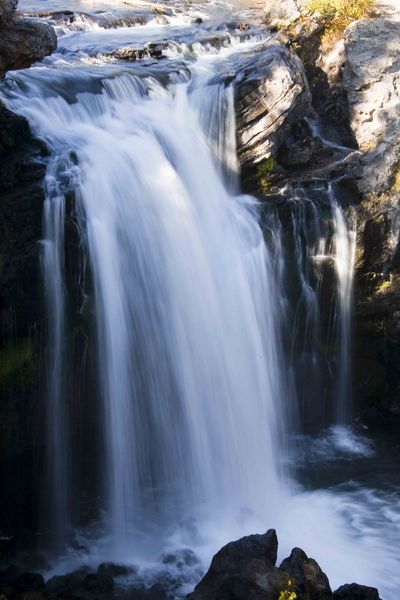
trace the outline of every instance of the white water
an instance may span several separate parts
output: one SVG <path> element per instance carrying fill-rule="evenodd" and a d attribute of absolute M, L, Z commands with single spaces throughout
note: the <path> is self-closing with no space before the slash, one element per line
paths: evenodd
<path fill-rule="evenodd" d="M 140 75 L 127 65 L 95 65 L 84 56 L 75 54 L 74 38 L 61 44 L 68 52 L 26 72 L 10 74 L 3 90 L 12 109 L 24 114 L 52 151 L 52 164 L 68 164 L 75 189 L 82 241 L 89 256 L 93 278 L 98 346 L 98 376 L 101 392 L 97 405 L 103 421 L 104 459 L 104 536 L 91 542 L 88 555 L 76 555 L 73 560 L 96 563 L 105 558 L 149 565 L 163 548 L 194 547 L 206 565 L 219 546 L 237 536 L 276 527 L 281 544 L 281 559 L 297 544 L 319 561 L 335 586 L 350 580 L 379 586 L 384 600 L 392 600 L 398 562 L 391 549 L 399 527 L 395 518 L 383 519 L 371 527 L 371 512 L 387 503 L 368 489 L 305 492 L 284 479 L 286 452 L 283 443 L 287 375 L 281 362 L 279 332 L 281 301 L 272 263 L 259 226 L 255 199 L 236 195 L 237 183 L 234 138 L 233 89 L 213 80 L 217 71 L 231 68 L 229 58 L 238 48 L 197 53 L 186 62 L 190 69 L 177 68 L 159 84 L 155 73 Z M 55 363 L 51 365 L 53 376 L 62 371 L 62 194 L 48 194 L 46 205 L 45 247 L 56 249 L 45 260 L 50 309 L 53 314 Z M 68 462 L 68 451 L 61 436 L 61 389 L 56 393 L 50 435 L 60 442 L 53 466 L 55 489 Z M 336 217 L 336 257 L 339 286 L 345 299 L 351 294 L 349 271 L 351 251 L 339 245 L 344 238 L 342 215 Z M 79 40 L 80 49 L 103 43 L 89 32 Z M 62 530 L 68 510 L 55 495 Z M 250 51 L 255 41 L 248 41 L 239 50 Z M 303 287 L 310 297 L 312 290 L 305 278 Z M 78 167 L 69 161 L 73 150 Z M 354 444 L 346 437 L 345 449 Z M 68 556 L 64 569 L 73 564 Z"/>
<path fill-rule="evenodd" d="M 66 172 L 70 171 L 71 165 L 67 162 L 54 158 L 48 168 L 46 178 L 46 195 L 43 220 L 45 238 L 43 242 L 42 252 L 43 268 L 45 282 L 49 329 L 48 338 L 48 366 L 47 398 L 48 460 L 51 491 L 51 525 L 54 532 L 54 545 L 59 550 L 65 546 L 65 523 L 68 519 L 68 499 L 69 493 L 68 478 L 67 438 L 68 424 L 65 397 L 65 361 L 66 357 L 65 336 L 64 258 L 65 204 L 61 181 Z"/>
<path fill-rule="evenodd" d="M 341 424 L 348 422 L 351 408 L 350 403 L 351 353 L 351 330 L 352 296 L 356 245 L 356 235 L 354 223 L 349 226 L 346 222 L 343 212 L 336 201 L 331 187 L 329 191 L 332 201 L 334 223 L 335 265 L 338 283 L 338 297 L 339 301 L 338 322 L 338 373 L 337 396 L 336 423 Z"/>

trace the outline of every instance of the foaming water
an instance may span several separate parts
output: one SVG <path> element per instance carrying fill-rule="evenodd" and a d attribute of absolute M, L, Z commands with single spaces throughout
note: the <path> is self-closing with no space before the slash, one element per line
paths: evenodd
<path fill-rule="evenodd" d="M 105 559 L 134 563 L 140 569 L 131 577 L 149 585 L 165 571 L 177 575 L 176 598 L 192 587 L 220 546 L 237 537 L 275 527 L 279 533 L 281 559 L 297 544 L 319 561 L 335 586 L 350 580 L 378 586 L 385 600 L 392 600 L 398 562 L 392 551 L 399 526 L 395 497 L 350 483 L 311 492 L 290 481 L 288 474 L 287 409 L 288 389 L 280 335 L 283 302 L 279 279 L 285 272 L 277 257 L 283 239 L 276 233 L 274 254 L 265 244 L 258 220 L 259 205 L 253 198 L 239 194 L 235 141 L 234 84 L 232 73 L 243 55 L 254 49 L 264 32 L 226 36 L 226 45 L 216 46 L 198 42 L 188 18 L 176 16 L 181 22 L 116 30 L 67 32 L 60 40 L 60 52 L 31 70 L 10 74 L 1 88 L 8 105 L 28 118 L 37 135 L 46 141 L 51 154 L 46 186 L 44 262 L 51 334 L 49 446 L 56 448 L 52 463 L 55 513 L 60 539 L 74 526 L 77 545 L 58 557 L 53 573 L 65 572 L 84 563 L 96 566 Z M 63 279 L 64 201 L 69 193 L 74 199 L 81 246 L 90 266 L 91 289 L 85 289 L 95 328 L 96 347 L 94 403 L 101 430 L 97 468 L 100 472 L 97 518 L 77 528 L 62 489 L 78 465 L 71 464 L 62 382 L 68 373 L 63 347 L 65 288 Z M 334 221 L 333 236 L 326 236 L 317 204 L 308 201 L 302 191 L 291 214 L 298 275 L 307 318 L 307 345 L 315 372 L 315 348 L 319 334 L 318 283 L 323 279 L 319 264 L 333 261 L 340 296 L 338 323 L 348 319 L 338 336 L 348 347 L 353 250 L 342 211 L 330 196 L 329 211 Z M 159 42 L 167 35 L 172 42 L 163 61 L 138 64 L 91 62 L 92 55 L 128 43 Z M 335 456 L 368 456 L 368 444 L 354 438 L 348 429 L 332 429 L 316 453 L 326 459 L 332 447 Z M 189 548 L 195 556 L 179 563 L 164 556 Z M 304 255 L 307 210 L 312 212 L 314 229 Z"/>

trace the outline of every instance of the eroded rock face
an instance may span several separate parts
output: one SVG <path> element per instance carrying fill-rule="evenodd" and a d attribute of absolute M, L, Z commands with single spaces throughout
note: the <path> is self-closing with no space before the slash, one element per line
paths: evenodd
<path fill-rule="evenodd" d="M 0 0 L 0 77 L 3 77 L 7 70 L 25 68 L 53 52 L 57 45 L 57 39 L 54 29 L 49 25 L 43 22 L 29 18 L 20 18 L 15 16 L 17 0 Z"/>
<path fill-rule="evenodd" d="M 239 73 L 235 99 L 237 120 L 238 154 L 243 171 L 276 153 L 293 123 L 307 115 L 311 108 L 311 99 L 307 81 L 302 63 L 295 53 L 285 45 L 285 37 L 277 36 L 254 49 L 254 55 Z"/>
<path fill-rule="evenodd" d="M 344 36 L 346 55 L 343 82 L 348 98 L 350 114 L 350 124 L 360 148 L 364 152 L 363 161 L 363 175 L 359 182 L 359 189 L 365 193 L 381 193 L 390 187 L 394 171 L 399 162 L 400 150 L 400 23 L 382 19 L 356 21 L 347 28 Z"/>
<path fill-rule="evenodd" d="M 43 450 L 43 411 L 40 392 L 41 336 L 43 321 L 43 298 L 39 256 L 42 231 L 43 185 L 46 149 L 33 136 L 25 119 L 9 111 L 0 102 L 0 362 L 0 445 L 2 489 L 0 495 L 0 528 L 4 531 L 18 531 L 38 526 L 31 512 L 41 491 L 35 473 L 35 462 Z M 0 0 L 0 78 L 6 70 L 26 67 L 53 51 L 56 46 L 56 36 L 54 30 L 43 22 L 15 17 L 16 0 Z M 30 490 L 29 494 L 22 493 L 26 488 Z"/>

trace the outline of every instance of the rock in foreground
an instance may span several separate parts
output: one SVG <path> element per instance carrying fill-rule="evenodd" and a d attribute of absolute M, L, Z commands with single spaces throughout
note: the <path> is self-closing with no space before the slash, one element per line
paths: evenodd
<path fill-rule="evenodd" d="M 278 543 L 275 530 L 269 530 L 263 535 L 251 535 L 230 543 L 221 549 L 214 557 L 207 573 L 192 593 L 187 596 L 187 600 L 379 600 L 379 593 L 375 588 L 354 584 L 341 586 L 336 592 L 332 593 L 328 578 L 314 559 L 308 557 L 303 550 L 294 547 L 290 556 L 283 561 L 280 567 L 276 566 Z"/>

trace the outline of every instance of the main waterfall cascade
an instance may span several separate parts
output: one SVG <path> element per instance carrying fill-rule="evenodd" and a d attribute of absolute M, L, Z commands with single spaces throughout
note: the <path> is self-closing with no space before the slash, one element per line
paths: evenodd
<path fill-rule="evenodd" d="M 242 53 L 250 53 L 267 32 L 255 27 L 249 32 L 224 33 L 226 42 L 218 49 L 197 41 L 192 15 L 172 14 L 170 23 L 103 29 L 88 20 L 59 28 L 59 51 L 32 69 L 8 74 L 0 93 L 11 109 L 25 116 L 50 149 L 44 211 L 43 269 L 48 316 L 48 433 L 51 528 L 59 556 L 54 570 L 67 569 L 76 560 L 114 559 L 129 562 L 154 562 L 165 548 L 191 546 L 205 563 L 220 545 L 242 534 L 277 527 L 283 553 L 298 544 L 319 559 L 335 584 L 351 578 L 379 586 L 386 600 L 394 597 L 385 569 L 397 569 L 397 560 L 391 555 L 392 523 L 379 522 L 375 531 L 369 528 L 370 510 L 386 506 L 384 497 L 356 485 L 335 491 L 303 491 L 291 476 L 290 434 L 305 433 L 301 423 L 310 420 L 319 426 L 345 425 L 349 402 L 350 319 L 355 239 L 330 184 L 323 189 L 298 188 L 287 193 L 288 219 L 273 211 L 259 222 L 260 206 L 254 198 L 240 194 L 235 142 L 234 79 L 231 72 Z M 106 57 L 115 46 L 172 39 L 163 62 L 119 62 Z M 316 460 L 329 461 L 329 451 L 369 457 L 371 450 L 342 427 L 329 431 L 329 449 L 313 439 Z M 333 306 L 322 308 L 321 296 L 327 271 L 335 289 Z M 209 31 L 218 30 L 218 19 L 232 19 L 227 6 L 216 3 Z M 332 370 L 330 400 L 325 402 L 319 377 L 324 370 Z M 69 348 L 76 334 L 86 339 L 78 361 Z M 320 346 L 323 329 L 335 350 L 327 361 Z M 68 548 L 73 532 L 86 547 L 82 557 Z M 383 568 L 369 557 L 379 539 Z M 66 237 L 67 225 L 73 230 L 77 240 L 72 251 Z M 211 7 L 195 6 L 206 21 Z M 89 507 L 82 518 L 83 496 Z"/>

